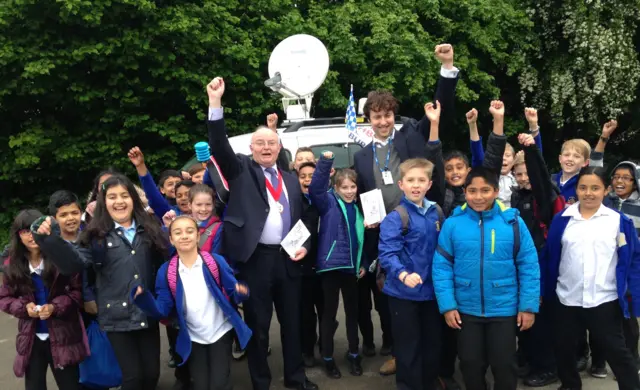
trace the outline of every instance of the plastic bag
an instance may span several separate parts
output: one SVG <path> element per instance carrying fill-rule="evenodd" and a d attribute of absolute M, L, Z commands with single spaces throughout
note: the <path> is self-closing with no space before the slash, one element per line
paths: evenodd
<path fill-rule="evenodd" d="M 80 372 L 80 383 L 90 388 L 111 388 L 120 386 L 122 381 L 122 373 L 111 345 L 107 337 L 106 333 L 102 331 L 96 321 L 92 321 L 87 328 L 87 335 L 91 353 L 90 357 L 86 358 L 79 366 Z"/>

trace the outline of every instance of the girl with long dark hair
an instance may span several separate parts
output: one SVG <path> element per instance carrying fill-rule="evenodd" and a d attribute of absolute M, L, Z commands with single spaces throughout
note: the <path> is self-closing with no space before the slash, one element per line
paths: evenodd
<path fill-rule="evenodd" d="M 42 253 L 30 230 L 31 224 L 43 215 L 39 211 L 30 209 L 19 212 L 11 227 L 10 259 L 3 275 L 3 283 L 0 289 L 0 310 L 18 318 L 18 336 L 16 340 L 17 355 L 14 365 L 14 372 L 17 377 L 25 377 L 25 389 L 30 390 L 46 390 L 46 380 L 47 368 L 51 367 L 54 378 L 59 388 L 67 390 L 79 389 L 79 376 L 78 363 L 88 356 L 89 350 L 85 331 L 79 312 L 81 305 L 81 282 L 79 274 L 62 275 L 48 257 Z"/>
<path fill-rule="evenodd" d="M 97 301 L 100 327 L 106 331 L 123 373 L 122 390 L 152 390 L 156 388 L 160 369 L 160 345 L 158 324 L 156 320 L 147 317 L 132 301 L 129 292 L 133 286 L 140 286 L 150 292 L 154 291 L 156 274 L 159 267 L 166 259 L 167 243 L 161 228 L 154 218 L 147 213 L 132 182 L 124 176 L 116 174 L 107 179 L 100 188 L 93 219 L 80 236 L 78 249 L 51 232 L 56 222 L 48 216 L 38 228 L 36 238 L 42 249 L 60 269 L 65 274 L 81 271 L 85 267 L 92 267 L 96 274 Z"/>
<path fill-rule="evenodd" d="M 87 200 L 87 205 L 85 211 L 82 216 L 82 220 L 85 224 L 89 224 L 93 216 L 98 197 L 102 184 L 109 178 L 114 175 L 119 173 L 115 169 L 111 168 L 108 168 L 98 173 L 94 179 L 92 189 Z"/>

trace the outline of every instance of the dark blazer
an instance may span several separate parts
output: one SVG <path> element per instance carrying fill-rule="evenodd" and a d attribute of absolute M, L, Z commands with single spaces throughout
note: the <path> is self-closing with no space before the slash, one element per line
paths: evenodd
<path fill-rule="evenodd" d="M 210 149 L 229 185 L 230 196 L 224 218 L 223 253 L 232 262 L 246 263 L 250 258 L 255 250 L 265 225 L 269 211 L 268 198 L 265 182 L 265 177 L 261 167 L 248 156 L 236 155 L 230 145 L 226 135 L 224 119 L 213 121 L 207 121 Z M 291 228 L 301 219 L 304 210 L 303 197 L 297 177 L 281 167 L 281 172 L 288 195 L 291 212 Z M 292 261 L 287 261 L 287 270 L 291 276 L 301 275 L 300 265 Z M 309 251 L 309 241 L 304 246 Z"/>

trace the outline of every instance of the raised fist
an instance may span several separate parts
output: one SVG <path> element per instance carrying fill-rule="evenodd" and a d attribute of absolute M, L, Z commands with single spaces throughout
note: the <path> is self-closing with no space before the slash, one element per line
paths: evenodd
<path fill-rule="evenodd" d="M 466 119 L 468 124 L 475 124 L 477 121 L 478 115 L 478 111 L 474 108 L 467 112 L 466 115 Z"/>
<path fill-rule="evenodd" d="M 424 105 L 425 114 L 429 120 L 433 123 L 435 123 L 439 122 L 441 111 L 441 107 L 439 101 L 436 101 L 436 104 L 430 102 Z"/>
<path fill-rule="evenodd" d="M 503 102 L 499 100 L 495 100 L 491 102 L 489 110 L 494 119 L 499 119 L 504 118 L 504 115 L 505 111 Z"/>
<path fill-rule="evenodd" d="M 219 101 L 224 94 L 225 89 L 225 85 L 224 80 L 220 77 L 215 77 L 207 86 L 207 93 L 209 98 L 210 104 L 215 101 Z"/>
<path fill-rule="evenodd" d="M 276 131 L 277 131 L 278 117 L 279 116 L 275 113 L 274 113 L 267 115 L 267 125 L 271 130 Z"/>
<path fill-rule="evenodd" d="M 45 235 L 47 236 L 51 234 L 52 218 L 48 216 L 42 222 L 39 227 L 37 231 L 38 236 L 39 235 Z"/>
<path fill-rule="evenodd" d="M 518 135 L 518 140 L 520 144 L 526 147 L 530 146 L 535 144 L 535 140 L 533 136 L 530 134 L 525 134 L 523 133 Z"/>
<path fill-rule="evenodd" d="M 329 151 L 324 151 L 326 152 L 322 152 L 324 153 L 322 154 L 325 159 L 333 159 L 334 155 L 333 152 Z"/>
<path fill-rule="evenodd" d="M 441 44 L 436 46 L 434 51 L 437 59 L 443 65 L 453 65 L 454 57 L 454 52 L 452 44 Z"/>
<path fill-rule="evenodd" d="M 139 167 L 145 163 L 144 159 L 144 155 L 141 151 L 139 147 L 136 146 L 128 151 L 128 157 L 131 162 L 135 167 Z"/>
<path fill-rule="evenodd" d="M 609 137 L 617 128 L 618 124 L 616 120 L 610 120 L 610 121 L 604 124 L 602 131 L 602 136 L 605 137 Z"/>
<path fill-rule="evenodd" d="M 525 113 L 525 117 L 530 126 L 530 128 L 534 128 L 537 127 L 538 123 L 538 118 L 537 109 L 533 108 L 527 107 L 524 112 Z"/>

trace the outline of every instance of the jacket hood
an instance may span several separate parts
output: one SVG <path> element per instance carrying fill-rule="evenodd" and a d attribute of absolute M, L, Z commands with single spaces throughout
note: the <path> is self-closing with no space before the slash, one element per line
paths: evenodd
<path fill-rule="evenodd" d="M 454 211 L 452 215 L 453 217 L 458 216 L 464 214 L 470 215 L 474 219 L 479 219 L 481 213 L 484 218 L 500 215 L 507 223 L 517 220 L 519 213 L 517 209 L 510 208 L 504 205 L 500 200 L 496 200 L 492 208 L 486 211 L 479 213 L 473 209 L 466 203 L 461 206 L 457 207 Z"/>
<path fill-rule="evenodd" d="M 616 165 L 612 171 L 612 175 L 618 168 L 623 167 L 629 167 L 633 175 L 635 184 L 636 184 L 636 188 L 635 191 L 640 191 L 640 167 L 637 163 L 630 161 L 623 161 Z"/>

